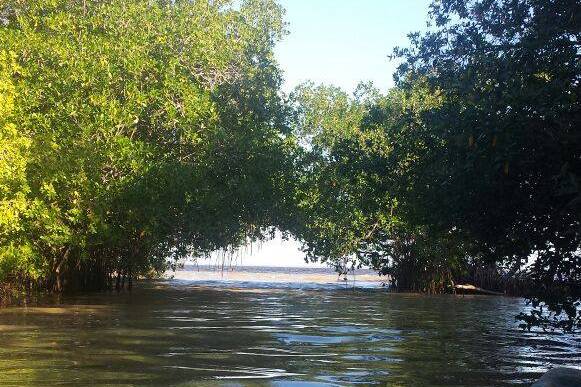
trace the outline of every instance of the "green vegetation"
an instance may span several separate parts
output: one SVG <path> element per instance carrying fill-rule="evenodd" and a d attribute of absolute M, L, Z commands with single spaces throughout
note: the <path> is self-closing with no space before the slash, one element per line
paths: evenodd
<path fill-rule="evenodd" d="M 166 269 L 167 258 L 193 253 L 200 254 L 260 236 L 264 227 L 273 224 L 271 207 L 278 196 L 276 175 L 285 147 L 283 105 L 277 93 L 281 77 L 272 57 L 272 45 L 283 36 L 282 10 L 272 1 L 247 1 L 235 10 L 228 1 L 171 2 L 133 1 L 14 1 L 3 2 L 0 12 L 0 72 L 2 143 L 0 186 L 0 281 L 35 284 L 48 289 L 94 289 L 131 284 L 131 278 Z"/>
<path fill-rule="evenodd" d="M 7 0 L 0 10 L 0 282 L 57 290 L 131 287 L 131 279 L 162 271 L 187 254 L 199 255 L 266 237 L 277 227 L 302 241 L 309 260 L 329 262 L 342 271 L 365 264 L 388 276 L 397 290 L 435 293 L 450 292 L 461 282 L 530 297 L 536 309 L 520 317 L 526 327 L 536 324 L 568 330 L 580 326 L 581 240 L 581 137 L 579 131 L 579 5 L 575 0 L 434 1 L 430 12 L 432 25 L 426 34 L 411 34 L 409 47 L 395 50 L 393 58 L 400 61 L 395 88 L 384 94 L 363 83 L 352 96 L 332 86 L 301 85 L 287 101 L 280 90 L 281 75 L 273 58 L 273 46 L 284 34 L 283 10 L 272 0 L 249 0 L 237 5 L 230 1 L 155 1 Z"/>
<path fill-rule="evenodd" d="M 435 31 L 412 39 L 412 48 L 395 51 L 405 61 L 397 73 L 400 87 L 407 89 L 418 79 L 424 80 L 430 93 L 442 93 L 442 104 L 423 117 L 424 126 L 430 130 L 419 135 L 429 146 L 421 159 L 414 164 L 413 209 L 421 221 L 444 231 L 454 229 L 469 239 L 472 245 L 470 255 L 483 264 L 505 266 L 504 274 L 512 275 L 522 269 L 529 257 L 534 256 L 534 263 L 527 272 L 533 281 L 534 303 L 545 302 L 558 314 L 563 311 L 569 318 L 565 324 L 581 324 L 578 307 L 581 288 L 581 153 L 579 83 L 580 70 L 579 53 L 579 2 L 561 1 L 470 1 L 466 2 L 446 1 L 435 3 L 432 9 Z M 544 324 L 558 324 L 549 316 L 542 316 Z"/>
<path fill-rule="evenodd" d="M 402 62 L 396 74 L 397 88 L 383 96 L 363 85 L 352 98 L 334 88 L 305 86 L 297 90 L 301 118 L 296 132 L 308 140 L 299 208 L 307 214 L 295 233 L 305 241 L 311 259 L 332 258 L 351 265 L 367 264 L 392 277 L 393 285 L 401 291 L 452 292 L 454 283 L 465 282 L 514 294 L 528 295 L 536 308 L 530 316 L 520 315 L 523 324 L 572 329 L 580 324 L 581 268 L 581 137 L 579 131 L 579 54 L 578 3 L 574 1 L 442 1 L 435 1 L 431 8 L 432 27 L 426 34 L 412 34 L 410 47 L 395 50 L 394 57 Z"/>

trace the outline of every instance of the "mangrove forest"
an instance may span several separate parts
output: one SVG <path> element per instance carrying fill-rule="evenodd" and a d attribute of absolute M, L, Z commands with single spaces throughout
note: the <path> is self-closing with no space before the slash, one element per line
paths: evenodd
<path fill-rule="evenodd" d="M 429 8 L 429 27 L 421 33 L 413 33 L 387 56 L 397 64 L 394 86 L 385 92 L 363 81 L 352 94 L 335 86 L 305 82 L 287 93 L 283 88 L 284 75 L 274 56 L 275 46 L 288 35 L 284 10 L 275 0 L 2 0 L 0 8 L 0 298 L 24 292 L 81 292 L 131 288 L 138 279 L 155 277 L 180 264 L 184 257 L 204 257 L 213 252 L 271 238 L 277 232 L 299 241 L 309 261 L 327 263 L 341 271 L 368 266 L 386 278 L 394 292 L 454 293 L 458 285 L 466 284 L 504 294 L 526 297 L 533 308 L 518 316 L 523 328 L 537 327 L 570 331 L 581 327 L 581 4 L 576 0 L 434 0 Z"/>

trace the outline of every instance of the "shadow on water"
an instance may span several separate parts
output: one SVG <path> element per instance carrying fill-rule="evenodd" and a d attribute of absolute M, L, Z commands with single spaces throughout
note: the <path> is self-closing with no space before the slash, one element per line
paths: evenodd
<path fill-rule="evenodd" d="M 407 294 L 388 294 L 381 290 L 360 290 L 319 287 L 295 288 L 286 286 L 253 288 L 249 283 L 237 289 L 204 286 L 183 281 L 159 281 L 144 283 L 130 294 L 99 294 L 63 298 L 59 304 L 27 308 L 9 308 L 0 310 L 0 385 L 181 385 L 241 385 L 308 386 L 353 384 L 406 386 L 503 385 L 526 385 L 553 365 L 581 365 L 581 338 L 577 335 L 536 334 L 520 332 L 513 317 L 524 305 L 520 300 L 512 298 L 469 296 L 423 296 Z"/>

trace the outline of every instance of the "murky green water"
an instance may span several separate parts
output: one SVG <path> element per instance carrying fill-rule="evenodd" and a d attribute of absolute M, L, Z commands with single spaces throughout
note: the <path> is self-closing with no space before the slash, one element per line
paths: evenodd
<path fill-rule="evenodd" d="M 549 334 L 539 335 L 520 332 L 516 327 L 513 316 L 523 305 L 520 300 L 510 298 L 446 296 L 435 297 L 386 293 L 380 290 L 355 290 L 321 288 L 297 289 L 283 287 L 233 290 L 213 287 L 197 287 L 185 282 L 169 281 L 144 284 L 130 294 L 108 294 L 62 298 L 59 304 L 51 304 L 44 307 L 0 309 L 0 385 L 180 385 L 323 385 L 376 384 L 393 386 L 487 386 L 528 384 L 548 368 L 555 365 L 581 366 L 581 336 Z"/>

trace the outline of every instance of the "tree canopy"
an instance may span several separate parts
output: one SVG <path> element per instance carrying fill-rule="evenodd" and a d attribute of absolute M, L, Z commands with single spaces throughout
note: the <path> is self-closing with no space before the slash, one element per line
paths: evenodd
<path fill-rule="evenodd" d="M 308 220 L 299 232 L 311 256 L 335 257 L 370 265 L 391 276 L 395 286 L 403 290 L 439 292 L 452 289 L 455 281 L 476 281 L 492 273 L 498 279 L 487 283 L 507 291 L 507 277 L 530 280 L 525 292 L 539 308 L 530 316 L 521 316 L 524 323 L 571 329 L 580 323 L 581 244 L 581 148 L 579 128 L 579 3 L 574 1 L 441 1 L 431 4 L 431 26 L 425 34 L 411 34 L 409 47 L 395 49 L 393 59 L 401 61 L 395 77 L 397 86 L 385 95 L 368 90 L 365 99 L 357 91 L 353 97 L 333 88 L 304 86 L 296 90 L 300 108 L 298 134 L 308 140 L 305 174 L 308 204 L 301 204 Z"/>
<path fill-rule="evenodd" d="M 409 45 L 396 49 L 391 57 L 399 62 L 395 87 L 383 94 L 369 84 L 361 84 L 352 96 L 334 86 L 301 85 L 287 98 L 281 90 L 282 75 L 273 57 L 273 46 L 285 35 L 284 10 L 273 0 L 192 0 L 176 1 L 151 0 L 6 0 L 0 7 L 0 282 L 21 282 L 59 291 L 67 288 L 96 289 L 124 285 L 125 280 L 164 270 L 182 256 L 203 254 L 268 236 L 276 228 L 301 240 L 309 260 L 329 262 L 342 271 L 365 264 L 390 277 L 393 287 L 402 291 L 451 292 L 460 281 L 530 297 L 535 307 L 530 315 L 520 315 L 523 324 L 574 330 L 580 324 L 581 270 L 581 136 L 579 132 L 580 28 L 581 5 L 576 0 L 435 0 L 430 7 L 430 24 L 427 32 L 410 34 Z"/>
<path fill-rule="evenodd" d="M 400 88 L 410 91 L 419 78 L 431 93 L 442 95 L 442 104 L 423 116 L 425 130 L 419 129 L 419 136 L 430 145 L 411 173 L 413 181 L 413 210 L 423 221 L 445 229 L 455 229 L 468 236 L 475 245 L 475 252 L 483 261 L 509 264 L 516 270 L 531 261 L 530 273 L 536 284 L 538 301 L 546 302 L 559 313 L 563 309 L 579 323 L 579 313 L 572 304 L 579 301 L 581 273 L 581 148 L 579 96 L 580 62 L 579 2 L 574 1 L 439 1 L 432 4 L 431 13 L 434 29 L 422 35 L 411 35 L 411 47 L 396 50 L 395 55 L 403 60 L 396 76 Z M 568 299 L 565 305 L 555 301 L 555 292 L 559 300 Z M 567 285 L 555 289 L 555 282 Z"/>
<path fill-rule="evenodd" d="M 280 72 L 273 60 L 272 47 L 285 34 L 281 8 L 271 0 L 246 1 L 236 7 L 229 1 L 90 1 L 57 0 L 20 1 L 5 1 L 0 8 L 0 74 L 2 147 L 0 185 L 0 278 L 18 277 L 45 281 L 49 287 L 101 287 L 111 274 L 130 277 L 165 268 L 167 257 L 200 254 L 222 247 L 244 243 L 247 238 L 259 237 L 272 223 L 278 182 L 275 171 L 284 163 L 286 120 L 279 92 Z"/>

